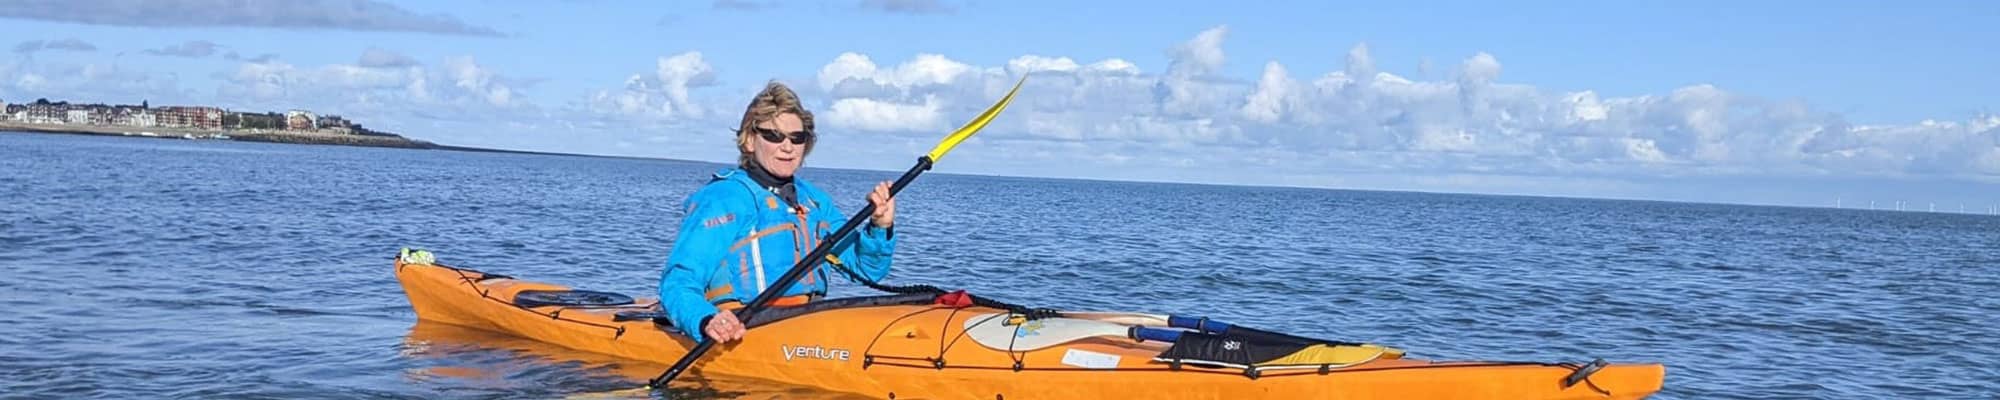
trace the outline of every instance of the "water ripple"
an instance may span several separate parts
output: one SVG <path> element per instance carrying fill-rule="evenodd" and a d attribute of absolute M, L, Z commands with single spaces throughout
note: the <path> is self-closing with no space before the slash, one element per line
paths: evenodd
<path fill-rule="evenodd" d="M 1661 361 L 1670 367 L 1664 398 L 1949 398 L 2000 393 L 2000 279 L 2000 217 L 1513 197 L 1047 180 L 932 174 L 902 195 L 894 284 L 930 283 L 1038 306 L 1185 313 L 1309 335 L 1391 344 L 1423 357 L 1568 361 Z M 0 168 L 31 173 L 0 175 L 0 294 L 0 393 L 22 397 L 543 398 L 625 387 L 660 370 L 660 365 L 563 351 L 535 342 L 417 324 L 386 264 L 397 247 L 435 248 L 445 260 L 568 285 L 649 294 L 681 216 L 677 206 L 716 166 L 680 162 L 12 134 L 0 134 Z M 871 182 L 894 178 L 889 172 L 810 170 L 808 176 L 853 211 Z M 709 397 L 838 397 L 804 388 L 715 376 L 725 390 Z M 839 283 L 838 294 L 864 294 L 857 285 Z"/>

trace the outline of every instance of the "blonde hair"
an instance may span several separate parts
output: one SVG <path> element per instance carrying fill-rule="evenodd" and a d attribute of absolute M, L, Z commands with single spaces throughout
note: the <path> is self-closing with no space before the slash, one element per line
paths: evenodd
<path fill-rule="evenodd" d="M 758 123 L 772 120 L 781 114 L 790 113 L 795 115 L 800 119 L 805 130 L 814 133 L 814 119 L 812 113 L 806 110 L 796 93 L 784 84 L 772 79 L 749 103 L 735 132 L 740 165 L 748 167 L 754 156 L 745 149 L 754 140 L 762 140 L 757 138 L 754 129 Z M 817 140 L 806 142 L 803 154 L 809 155 Z"/>

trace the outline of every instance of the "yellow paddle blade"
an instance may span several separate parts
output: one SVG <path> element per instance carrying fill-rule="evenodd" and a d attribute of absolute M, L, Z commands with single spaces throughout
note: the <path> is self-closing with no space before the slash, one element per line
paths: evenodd
<path fill-rule="evenodd" d="M 993 105 L 962 127 L 952 133 L 926 155 L 932 162 L 936 162 L 961 142 L 967 139 L 990 123 L 997 115 L 1009 105 L 1017 92 L 1025 82 L 1027 76 L 1023 76 L 1019 82 L 997 103 Z"/>
<path fill-rule="evenodd" d="M 1322 365 L 1345 366 L 1359 364 L 1381 358 L 1400 358 L 1403 352 L 1397 349 L 1374 345 L 1344 346 L 1333 346 L 1320 344 L 1307 347 L 1290 355 L 1256 364 L 1260 366 L 1298 365 Z"/>

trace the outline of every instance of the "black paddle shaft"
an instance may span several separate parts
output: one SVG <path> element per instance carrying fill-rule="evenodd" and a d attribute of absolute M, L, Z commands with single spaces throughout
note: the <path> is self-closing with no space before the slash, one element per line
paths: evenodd
<path fill-rule="evenodd" d="M 779 277 L 777 281 L 742 308 L 735 311 L 739 321 L 747 321 L 756 313 L 766 308 L 788 288 L 802 278 L 822 261 L 838 242 L 857 228 L 875 212 L 875 205 L 870 203 L 865 206 L 838 229 L 832 233 L 802 259 Z M 715 344 L 714 337 L 700 342 L 670 368 L 648 383 L 653 388 L 664 389 L 668 383 L 686 370 Z M 918 176 L 932 167 L 934 161 L 928 156 L 921 156 L 915 165 L 904 173 L 890 188 L 891 198 Z M 681 327 L 681 329 L 696 329 L 698 333 L 703 327 Z"/>

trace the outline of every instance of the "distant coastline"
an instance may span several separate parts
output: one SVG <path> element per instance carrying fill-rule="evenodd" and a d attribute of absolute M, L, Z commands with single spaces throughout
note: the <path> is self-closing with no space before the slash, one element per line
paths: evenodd
<path fill-rule="evenodd" d="M 312 131 L 250 129 L 205 129 L 174 127 L 142 127 L 75 124 L 53 124 L 27 123 L 16 121 L 0 121 L 0 130 L 41 133 L 136 137 L 170 139 L 218 140 L 305 144 L 336 145 L 422 149 L 430 149 L 440 147 L 433 143 L 396 136 L 371 136 Z"/>
<path fill-rule="evenodd" d="M 322 115 L 306 110 L 295 109 L 284 112 L 246 112 L 205 105 L 154 106 L 144 100 L 138 105 L 125 104 L 73 103 L 40 98 L 31 103 L 11 104 L 0 101 L 0 129 L 30 132 L 162 138 L 226 140 L 283 143 L 426 149 L 437 147 L 433 143 L 405 138 L 394 133 L 373 129 L 338 115 Z"/>
<path fill-rule="evenodd" d="M 0 121 L 0 133 L 18 132 L 25 133 L 66 134 L 161 139 L 200 140 L 221 140 L 314 145 L 334 145 L 452 151 L 603 158 L 697 162 L 697 161 L 651 157 L 621 156 L 518 150 L 446 145 L 397 136 L 371 136 L 309 131 L 282 131 L 243 129 L 225 129 L 221 130 L 166 127 L 137 127 L 66 124 L 33 124 L 14 121 Z"/>

